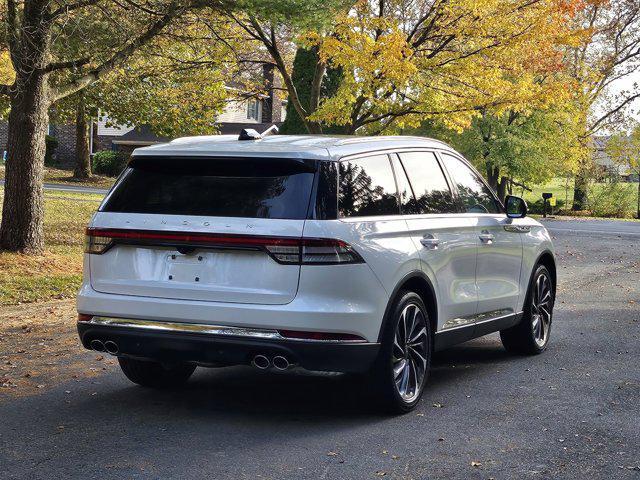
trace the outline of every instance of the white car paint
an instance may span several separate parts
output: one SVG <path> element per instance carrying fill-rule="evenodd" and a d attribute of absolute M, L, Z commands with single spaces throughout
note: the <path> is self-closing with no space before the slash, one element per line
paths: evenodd
<path fill-rule="evenodd" d="M 349 243 L 363 259 L 365 263 L 342 265 L 281 265 L 260 252 L 197 251 L 203 260 L 179 256 L 173 261 L 174 250 L 119 246 L 101 255 L 85 254 L 84 280 L 78 296 L 78 311 L 84 314 L 178 322 L 272 329 L 292 329 L 356 334 L 371 342 L 378 342 L 385 311 L 402 280 L 418 272 L 424 273 L 434 288 L 437 312 L 436 335 L 450 328 L 473 325 L 483 313 L 520 313 L 534 264 L 543 252 L 554 252 L 546 228 L 532 218 L 509 219 L 503 214 L 453 214 L 401 215 L 323 220 L 285 220 L 97 212 L 91 220 L 90 227 L 321 238 L 334 238 Z M 367 139 L 295 136 L 273 136 L 260 141 L 238 142 L 235 136 L 189 138 L 135 150 L 135 156 L 258 156 L 314 159 L 336 161 L 348 156 L 416 149 L 454 152 L 439 141 L 407 137 L 382 137 Z M 440 241 L 436 248 L 425 247 L 421 242 L 425 236 Z M 495 239 L 487 244 L 481 238 L 486 230 Z M 525 231 L 516 232 L 505 229 L 511 225 L 520 227 Z"/>

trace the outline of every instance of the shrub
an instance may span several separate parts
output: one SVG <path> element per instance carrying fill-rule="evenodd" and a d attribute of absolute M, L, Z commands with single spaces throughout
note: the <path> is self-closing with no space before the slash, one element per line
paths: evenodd
<path fill-rule="evenodd" d="M 624 218 L 633 216 L 633 192 L 628 188 L 628 184 L 624 184 L 616 182 L 612 182 L 604 185 L 601 189 L 596 190 L 592 189 L 588 200 L 589 208 L 593 216 L 602 217 L 609 217 Z"/>
<path fill-rule="evenodd" d="M 544 199 L 539 199 L 534 202 L 528 202 L 528 208 L 530 213 L 537 214 L 543 214 L 544 208 Z M 547 203 L 547 214 L 556 213 L 564 210 L 565 205 L 565 201 L 561 199 L 556 199 L 556 206 L 552 207 Z"/>
<path fill-rule="evenodd" d="M 45 161 L 44 159 L 45 166 L 54 166 L 58 163 L 55 157 L 55 151 L 57 148 L 59 143 L 56 137 L 50 135 L 46 135 L 45 140 L 46 145 L 45 156 Z"/>
<path fill-rule="evenodd" d="M 129 155 L 123 152 L 112 151 L 108 150 L 103 150 L 94 154 L 92 164 L 94 173 L 112 176 L 118 176 L 126 166 L 129 159 Z"/>

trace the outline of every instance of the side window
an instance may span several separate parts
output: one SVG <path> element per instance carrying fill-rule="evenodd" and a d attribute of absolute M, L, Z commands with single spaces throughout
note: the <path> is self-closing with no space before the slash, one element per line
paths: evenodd
<path fill-rule="evenodd" d="M 443 158 L 447 169 L 457 187 L 459 195 L 464 211 L 471 213 L 500 213 L 501 209 L 498 204 L 489 188 L 485 185 L 481 178 L 461 160 L 449 154 L 443 154 Z"/>
<path fill-rule="evenodd" d="M 408 213 L 420 214 L 441 213 L 454 213 L 458 211 L 453 196 L 436 157 L 433 152 L 406 152 L 399 155 L 408 176 L 415 195 L 414 203 L 404 210 Z"/>
<path fill-rule="evenodd" d="M 400 213 L 395 182 L 388 155 L 377 155 L 339 163 L 339 212 L 342 217 L 357 216 L 395 215 Z"/>
<path fill-rule="evenodd" d="M 415 211 L 416 209 L 416 202 L 414 194 L 404 168 L 396 155 L 394 153 L 391 157 L 396 180 L 397 183 L 399 196 L 401 204 L 401 210 L 403 214 L 407 214 L 420 213 Z"/>

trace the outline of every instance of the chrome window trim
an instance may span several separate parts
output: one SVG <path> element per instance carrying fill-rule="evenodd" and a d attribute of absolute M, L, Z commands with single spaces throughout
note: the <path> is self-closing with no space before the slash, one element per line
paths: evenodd
<path fill-rule="evenodd" d="M 235 337 L 313 343 L 329 343 L 348 344 L 369 345 L 375 343 L 364 340 L 334 340 L 304 339 L 284 337 L 276 329 L 266 329 L 193 323 L 150 320 L 101 316 L 93 316 L 89 321 L 78 321 L 78 324 L 92 326 L 108 326 L 174 333 L 192 333 L 223 337 Z"/>

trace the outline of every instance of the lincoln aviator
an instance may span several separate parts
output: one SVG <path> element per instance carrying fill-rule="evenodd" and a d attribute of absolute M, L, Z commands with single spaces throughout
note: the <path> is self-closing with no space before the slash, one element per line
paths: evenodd
<path fill-rule="evenodd" d="M 241 136 L 190 137 L 135 150 L 129 163 L 96 212 L 86 231 L 83 283 L 78 296 L 78 329 L 83 347 L 115 355 L 123 372 L 132 381 L 145 387 L 176 387 L 187 381 L 197 367 L 252 366 L 260 370 L 282 371 L 292 368 L 366 375 L 372 398 L 394 412 L 407 412 L 417 404 L 425 387 L 434 351 L 497 331 L 506 350 L 519 355 L 541 354 L 548 345 L 555 297 L 556 271 L 552 242 L 546 228 L 529 216 L 523 199 L 508 195 L 503 204 L 466 159 L 440 140 L 412 137 L 264 136 L 245 131 Z"/>

